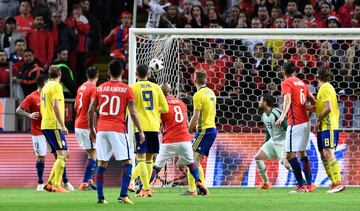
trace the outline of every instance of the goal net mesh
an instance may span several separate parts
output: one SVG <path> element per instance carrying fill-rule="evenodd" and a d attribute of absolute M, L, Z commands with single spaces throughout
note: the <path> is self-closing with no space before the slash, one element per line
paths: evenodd
<path fill-rule="evenodd" d="M 319 68 L 329 68 L 334 75 L 331 82 L 337 92 L 340 114 L 340 128 L 352 137 L 359 139 L 360 117 L 360 40 L 356 40 L 357 37 L 304 35 L 300 36 L 284 35 L 273 37 L 265 35 L 248 37 L 240 36 L 226 36 L 208 35 L 204 36 L 176 35 L 159 36 L 140 34 L 136 34 L 136 64 L 148 64 L 153 57 L 164 61 L 165 69 L 157 73 L 151 73 L 151 77 L 159 84 L 166 82 L 170 83 L 174 90 L 174 94 L 185 102 L 188 106 L 188 117 L 193 113 L 192 97 L 196 91 L 193 79 L 196 70 L 206 71 L 208 78 L 208 87 L 214 90 L 217 97 L 217 105 L 216 126 L 219 132 L 224 132 L 228 135 L 243 133 L 247 134 L 264 133 L 264 126 L 261 120 L 262 111 L 258 109 L 258 101 L 263 94 L 269 92 L 274 96 L 278 107 L 282 107 L 281 86 L 282 79 L 281 70 L 282 64 L 293 61 L 296 65 L 296 75 L 308 85 L 312 93 L 316 96 L 317 88 L 316 73 Z M 224 152 L 217 146 L 215 158 L 223 160 L 216 161 L 215 174 L 211 177 L 216 178 L 218 164 L 226 172 L 233 172 L 242 167 L 240 163 L 232 167 L 234 156 L 240 155 L 227 153 L 236 147 L 231 145 L 224 147 Z M 161 175 L 162 184 L 186 184 L 186 176 L 174 167 L 175 159 L 168 166 L 168 170 L 165 175 Z M 248 147 L 256 146 L 252 155 L 241 162 L 252 162 L 254 156 L 260 145 L 245 143 Z M 211 180 L 214 185 L 231 185 L 224 176 L 219 181 Z M 249 175 L 251 163 L 241 179 L 254 180 Z M 315 114 L 311 121 L 315 126 Z M 355 141 L 351 146 L 359 147 Z M 229 173 L 231 177 L 235 173 Z M 207 162 L 208 166 L 212 163 Z"/>
<path fill-rule="evenodd" d="M 164 61 L 165 69 L 158 73 L 151 73 L 151 77 L 159 84 L 166 82 L 171 84 L 176 95 L 189 105 L 188 114 L 192 114 L 192 97 L 196 90 L 193 79 L 196 70 L 206 71 L 208 78 L 208 87 L 214 90 L 217 96 L 217 111 L 216 122 L 219 132 L 257 132 L 262 131 L 261 112 L 258 108 L 258 101 L 262 94 L 269 92 L 277 99 L 277 104 L 281 106 L 282 101 L 280 87 L 282 79 L 281 66 L 286 62 L 293 62 L 297 65 L 296 75 L 307 83 L 312 93 L 316 93 L 317 88 L 316 73 L 318 68 L 329 68 L 334 75 L 331 82 L 339 96 L 340 118 L 340 128 L 360 129 L 359 97 L 360 93 L 360 68 L 360 40 L 320 40 L 310 37 L 306 39 L 269 39 L 263 38 L 245 39 L 227 38 L 223 39 L 214 37 L 202 38 L 181 38 L 173 36 L 153 37 L 155 36 L 137 35 L 136 64 L 148 64 L 153 57 Z"/>

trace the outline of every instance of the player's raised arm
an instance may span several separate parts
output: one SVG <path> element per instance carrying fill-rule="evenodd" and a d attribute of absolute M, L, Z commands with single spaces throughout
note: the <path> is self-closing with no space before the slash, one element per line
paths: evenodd
<path fill-rule="evenodd" d="M 129 112 L 133 122 L 137 128 L 138 129 L 141 142 L 144 143 L 145 139 L 145 136 L 142 130 L 142 129 L 138 116 L 135 106 L 134 101 L 130 101 L 128 104 L 128 106 Z"/>
<path fill-rule="evenodd" d="M 98 104 L 98 100 L 95 98 L 93 98 L 89 106 L 88 115 L 88 125 L 90 132 L 90 140 L 93 142 L 95 142 L 96 138 L 96 134 L 93 126 L 94 124 L 94 115 L 96 108 Z"/>

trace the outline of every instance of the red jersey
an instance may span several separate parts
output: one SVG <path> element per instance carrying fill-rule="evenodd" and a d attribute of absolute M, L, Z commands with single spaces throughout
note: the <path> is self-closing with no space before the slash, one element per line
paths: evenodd
<path fill-rule="evenodd" d="M 166 98 L 169 107 L 169 111 L 166 113 L 161 114 L 161 116 L 163 127 L 163 143 L 187 142 L 191 142 L 191 136 L 188 130 L 187 119 L 187 108 L 184 102 L 172 96 Z"/>
<path fill-rule="evenodd" d="M 130 101 L 134 101 L 134 94 L 132 90 L 129 86 L 125 84 L 120 81 L 111 80 L 111 81 L 106 82 L 99 86 L 93 98 L 97 99 L 98 103 L 99 111 L 99 117 L 97 127 L 97 131 L 113 131 L 122 133 L 126 133 L 125 118 L 126 110 L 127 106 Z"/>
<path fill-rule="evenodd" d="M 309 90 L 306 84 L 298 78 L 296 77 L 290 77 L 282 82 L 281 85 L 282 95 L 289 94 L 291 95 L 291 101 L 290 108 L 287 115 L 288 121 L 288 125 L 293 126 L 291 125 L 296 125 L 304 123 L 309 121 L 306 108 L 307 99 L 308 93 L 309 95 Z"/>
<path fill-rule="evenodd" d="M 19 16 L 15 16 L 17 28 L 18 31 L 24 34 L 24 36 L 28 36 L 27 35 L 30 31 L 32 28 L 33 23 L 34 19 L 33 16 L 29 15 L 28 17 L 24 17 L 21 15 L 17 15 Z"/>
<path fill-rule="evenodd" d="M 79 128 L 86 129 L 88 128 L 88 111 L 91 100 L 96 92 L 96 85 L 90 82 L 85 82 L 78 88 L 75 103 L 76 101 L 76 112 L 77 114 L 75 122 L 75 128 Z"/>
<path fill-rule="evenodd" d="M 32 119 L 31 122 L 31 134 L 35 136 L 43 135 L 42 131 L 41 130 L 41 123 L 40 104 L 40 92 L 37 90 L 26 96 L 26 97 L 22 103 L 21 103 L 20 107 L 30 113 L 37 112 L 39 112 L 39 118 L 36 120 Z"/>

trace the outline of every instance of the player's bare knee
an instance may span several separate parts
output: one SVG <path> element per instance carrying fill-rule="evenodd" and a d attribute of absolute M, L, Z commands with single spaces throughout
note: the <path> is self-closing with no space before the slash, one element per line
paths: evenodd
<path fill-rule="evenodd" d="M 38 162 L 43 163 L 45 162 L 45 156 L 38 156 L 37 159 Z"/>
<path fill-rule="evenodd" d="M 87 154 L 90 159 L 96 160 L 96 150 L 92 149 L 88 149 L 87 151 L 86 149 Z"/>
<path fill-rule="evenodd" d="M 287 152 L 286 154 L 286 158 L 287 160 L 291 160 L 291 159 L 295 158 L 295 156 L 296 154 L 292 152 Z"/>
<path fill-rule="evenodd" d="M 100 161 L 99 159 L 98 164 L 99 167 L 107 168 L 108 161 Z"/>
<path fill-rule="evenodd" d="M 154 154 L 150 153 L 146 153 L 146 160 L 149 161 L 153 160 L 153 158 Z"/>
<path fill-rule="evenodd" d="M 335 157 L 333 154 L 332 150 L 330 149 L 324 149 L 323 152 L 324 159 L 327 163 L 328 162 L 334 159 Z"/>
<path fill-rule="evenodd" d="M 306 151 L 300 151 L 299 153 L 299 157 L 302 158 L 307 156 L 307 155 Z"/>
<path fill-rule="evenodd" d="M 146 154 L 144 153 L 137 153 L 136 156 L 137 159 L 146 159 Z"/>
<path fill-rule="evenodd" d="M 255 156 L 255 160 L 266 160 L 267 158 L 266 154 L 263 152 L 259 150 Z"/>

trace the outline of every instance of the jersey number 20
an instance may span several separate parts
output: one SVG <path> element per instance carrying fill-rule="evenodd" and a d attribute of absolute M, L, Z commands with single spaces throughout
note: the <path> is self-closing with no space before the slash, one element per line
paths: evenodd
<path fill-rule="evenodd" d="M 113 115 L 118 115 L 120 110 L 120 97 L 118 96 L 113 96 L 110 98 L 106 95 L 101 95 L 101 97 L 105 98 L 105 101 L 100 105 L 99 114 L 102 115 L 106 115 L 104 116 L 110 115 L 115 116 Z M 104 107 L 108 104 L 109 104 L 109 112 L 104 111 Z"/>

